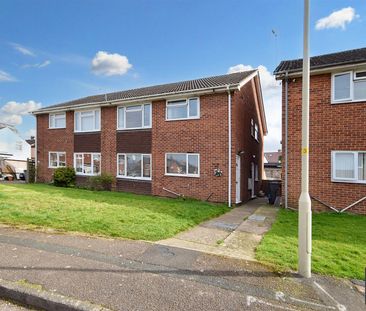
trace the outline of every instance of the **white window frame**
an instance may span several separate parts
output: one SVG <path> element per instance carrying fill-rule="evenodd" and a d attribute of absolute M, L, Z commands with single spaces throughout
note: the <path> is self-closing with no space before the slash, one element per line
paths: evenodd
<path fill-rule="evenodd" d="M 166 101 L 165 118 L 166 121 L 170 121 L 189 120 L 200 119 L 200 98 L 198 97 L 190 97 L 188 98 L 181 98 L 171 99 Z M 179 118 L 169 119 L 168 116 L 168 106 L 172 107 L 177 106 L 187 106 L 187 117 L 185 118 Z M 197 116 L 189 116 L 189 101 L 195 99 L 197 99 Z M 179 101 L 184 101 L 184 99 L 186 103 L 185 104 L 179 103 L 181 104 L 174 104 L 174 102 Z"/>
<path fill-rule="evenodd" d="M 257 123 L 255 123 L 254 128 L 254 137 L 257 142 L 259 142 L 259 127 Z"/>
<path fill-rule="evenodd" d="M 66 167 L 67 165 L 66 152 L 54 151 L 49 151 L 48 154 L 48 168 L 53 168 Z M 50 157 L 51 153 L 53 153 L 57 154 L 57 166 L 51 166 L 51 161 Z M 65 166 L 60 166 L 59 164 L 60 162 L 59 157 L 60 159 L 60 154 L 64 154 L 65 158 Z"/>
<path fill-rule="evenodd" d="M 74 113 L 74 132 L 80 133 L 85 132 L 99 132 L 101 128 L 101 109 L 99 108 L 95 108 L 97 109 L 91 109 L 75 110 Z M 96 116 L 95 118 L 96 111 L 99 111 L 99 127 L 98 129 L 88 130 L 81 130 L 81 113 L 86 112 L 92 112 L 93 113 L 94 121 L 94 125 L 95 127 Z M 78 122 L 80 126 L 80 130 L 79 131 L 76 127 L 77 121 L 76 123 L 77 116 L 78 114 Z"/>
<path fill-rule="evenodd" d="M 148 102 L 144 103 L 139 103 L 133 104 L 121 105 L 117 106 L 117 130 L 126 130 L 126 131 L 130 130 L 141 129 L 145 129 L 152 128 L 152 104 L 151 102 Z M 126 128 L 126 108 L 131 106 L 141 106 L 142 116 L 142 127 Z M 144 114 L 145 105 L 149 105 L 150 107 L 150 117 L 149 121 L 150 125 L 149 126 L 145 126 L 145 112 Z M 123 117 L 124 127 L 120 127 L 119 124 L 119 120 L 120 108 L 124 108 L 123 111 Z"/>
<path fill-rule="evenodd" d="M 146 180 L 151 181 L 152 179 L 152 156 L 151 154 L 133 153 L 117 153 L 117 172 L 116 177 L 118 178 L 129 179 L 142 180 Z M 141 168 L 141 177 L 135 177 L 127 176 L 127 155 L 141 155 L 141 159 L 142 163 Z M 143 157 L 145 156 L 149 156 L 150 158 L 150 177 L 143 177 Z M 119 167 L 119 156 L 122 155 L 125 157 L 125 175 L 120 175 L 118 165 Z"/>
<path fill-rule="evenodd" d="M 254 134 L 254 120 L 252 117 L 251 122 L 251 136 L 254 137 L 255 137 Z"/>
<path fill-rule="evenodd" d="M 331 181 L 334 182 L 355 183 L 362 184 L 366 184 L 366 180 L 359 180 L 358 175 L 358 154 L 361 153 L 366 153 L 366 151 L 358 151 L 339 150 L 335 151 L 331 151 Z M 355 175 L 354 173 L 354 178 L 337 178 L 336 175 L 335 158 L 336 154 L 338 154 L 341 153 L 353 154 L 354 162 L 354 169 Z"/>
<path fill-rule="evenodd" d="M 101 170 L 102 164 L 101 166 L 102 160 L 101 153 L 83 152 L 77 152 L 75 153 L 74 154 L 74 164 L 75 174 L 79 176 L 97 176 L 101 174 Z M 89 174 L 84 173 L 76 171 L 76 156 L 81 154 L 82 156 L 83 154 L 82 161 L 82 169 L 84 166 L 84 155 L 86 154 L 90 154 L 91 156 L 91 166 L 93 173 Z M 94 155 L 99 155 L 100 159 L 100 172 L 97 174 L 94 173 Z"/>
<path fill-rule="evenodd" d="M 165 175 L 167 176 L 186 177 L 192 177 L 199 178 L 200 176 L 200 154 L 196 153 L 183 153 L 171 152 L 167 152 L 169 153 L 165 153 Z M 186 155 L 186 174 L 182 174 L 168 173 L 167 170 L 167 155 L 171 155 L 169 154 L 178 155 Z M 188 157 L 189 155 L 193 155 L 198 156 L 198 174 L 189 174 L 188 171 Z"/>
<path fill-rule="evenodd" d="M 366 80 L 366 77 L 358 78 L 355 77 L 356 73 L 358 72 L 362 72 L 366 71 L 366 69 L 363 70 L 349 71 L 333 73 L 331 79 L 331 102 L 332 104 L 343 103 L 366 102 L 366 98 L 362 99 L 354 99 L 354 85 L 355 81 L 364 80 Z M 350 74 L 350 97 L 348 98 L 335 100 L 335 77 L 339 75 L 343 75 L 344 74 Z"/>
<path fill-rule="evenodd" d="M 259 181 L 259 168 L 258 164 L 255 164 L 255 181 Z"/>
<path fill-rule="evenodd" d="M 64 112 L 58 112 L 54 113 L 50 113 L 49 116 L 49 129 L 57 129 L 66 128 L 66 113 Z M 65 126 L 61 127 L 56 127 L 56 118 L 59 119 L 65 119 Z M 53 117 L 54 123 L 52 127 L 51 120 L 53 115 Z M 62 113 L 62 117 L 61 115 Z"/>

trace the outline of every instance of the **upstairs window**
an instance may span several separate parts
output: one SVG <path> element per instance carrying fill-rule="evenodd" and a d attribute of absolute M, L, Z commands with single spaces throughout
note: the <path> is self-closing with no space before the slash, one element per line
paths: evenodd
<path fill-rule="evenodd" d="M 117 108 L 118 118 L 118 123 L 117 128 L 120 130 L 128 129 L 151 128 L 152 111 L 151 104 L 143 104 L 139 105 L 127 106 L 122 106 Z"/>
<path fill-rule="evenodd" d="M 254 121 L 255 120 L 251 119 L 251 136 L 254 137 Z"/>
<path fill-rule="evenodd" d="M 356 72 L 348 71 L 350 72 L 337 73 L 332 76 L 332 102 L 337 103 L 337 102 L 354 101 L 361 101 L 366 100 L 366 71 L 354 71 Z"/>
<path fill-rule="evenodd" d="M 259 140 L 259 133 L 258 124 L 255 124 L 254 131 L 255 131 L 254 136 L 254 137 L 258 142 Z"/>
<path fill-rule="evenodd" d="M 66 113 L 56 113 L 52 114 L 49 114 L 49 128 L 52 129 L 61 128 L 65 128 L 66 126 Z"/>
<path fill-rule="evenodd" d="M 100 109 L 96 109 L 92 110 L 75 111 L 74 115 L 75 117 L 75 132 L 85 132 L 100 131 Z"/>
<path fill-rule="evenodd" d="M 200 109 L 199 98 L 188 98 L 190 99 L 175 100 L 167 101 L 166 108 L 166 120 L 175 120 L 194 119 L 198 119 L 200 116 Z"/>
<path fill-rule="evenodd" d="M 366 183 L 366 152 L 339 151 L 332 151 L 332 180 L 335 181 L 351 182 L 360 183 Z"/>

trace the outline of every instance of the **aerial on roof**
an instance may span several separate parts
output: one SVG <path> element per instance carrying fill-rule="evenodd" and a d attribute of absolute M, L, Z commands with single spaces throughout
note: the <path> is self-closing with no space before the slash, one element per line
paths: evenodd
<path fill-rule="evenodd" d="M 315 56 L 310 58 L 310 69 L 319 69 L 328 67 L 332 67 L 341 65 L 354 64 L 366 62 L 366 48 L 362 48 L 358 49 L 350 50 L 334 53 Z M 302 59 L 297 59 L 293 60 L 288 60 L 282 61 L 275 70 L 273 74 L 278 75 L 283 74 L 287 72 L 289 73 L 298 72 L 302 70 Z"/>
<path fill-rule="evenodd" d="M 134 89 L 104 94 L 90 96 L 62 103 L 42 108 L 36 111 L 37 112 L 54 108 L 65 108 L 65 107 L 113 101 L 135 99 L 142 99 L 152 97 L 159 95 L 169 95 L 188 92 L 197 91 L 208 89 L 212 89 L 229 86 L 233 87 L 239 85 L 239 83 L 257 71 L 255 70 L 250 70 L 236 73 L 197 79 L 179 82 L 153 86 Z"/>

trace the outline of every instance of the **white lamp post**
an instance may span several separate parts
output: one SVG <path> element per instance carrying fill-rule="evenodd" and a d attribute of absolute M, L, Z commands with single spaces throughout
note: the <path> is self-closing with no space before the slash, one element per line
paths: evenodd
<path fill-rule="evenodd" d="M 309 69 L 309 48 L 308 44 L 309 38 L 309 0 L 304 0 L 304 23 L 303 58 L 302 89 L 302 138 L 301 161 L 301 194 L 299 200 L 299 226 L 298 230 L 299 236 L 298 253 L 299 257 L 298 264 L 298 270 L 300 275 L 306 278 L 311 278 L 311 255 L 312 233 L 312 222 L 311 201 L 309 193 L 309 84 L 310 78 Z"/>

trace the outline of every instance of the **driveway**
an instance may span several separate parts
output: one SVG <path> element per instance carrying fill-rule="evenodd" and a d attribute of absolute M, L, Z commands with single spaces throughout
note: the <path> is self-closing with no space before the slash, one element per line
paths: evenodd
<path fill-rule="evenodd" d="M 268 205 L 266 199 L 256 199 L 233 209 L 225 214 L 218 217 L 202 223 L 190 230 L 180 233 L 174 237 L 157 242 L 157 244 L 193 250 L 218 255 L 222 255 L 233 258 L 255 261 L 255 248 L 260 242 L 263 236 L 270 228 L 275 219 L 278 209 Z"/>

